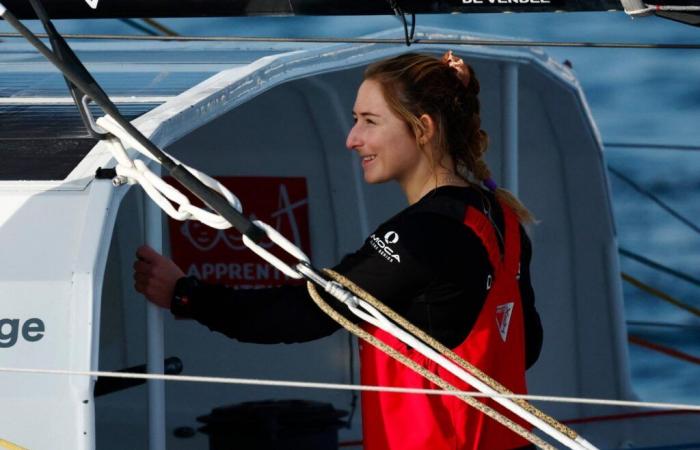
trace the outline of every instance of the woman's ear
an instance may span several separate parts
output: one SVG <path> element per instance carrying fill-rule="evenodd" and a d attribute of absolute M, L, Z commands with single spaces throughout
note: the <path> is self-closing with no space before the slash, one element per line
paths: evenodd
<path fill-rule="evenodd" d="M 421 124 L 421 128 L 418 132 L 418 142 L 423 145 L 427 144 L 432 140 L 435 135 L 435 123 L 431 116 L 427 114 L 423 114 L 418 118 Z"/>

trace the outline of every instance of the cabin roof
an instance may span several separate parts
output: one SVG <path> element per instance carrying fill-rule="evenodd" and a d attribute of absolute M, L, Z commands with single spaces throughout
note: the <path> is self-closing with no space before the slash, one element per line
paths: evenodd
<path fill-rule="evenodd" d="M 135 120 L 157 108 L 162 109 L 172 105 L 170 113 L 158 115 L 160 122 L 154 126 L 154 132 L 163 134 L 163 117 L 179 115 L 179 120 L 209 120 L 278 83 L 310 74 L 337 71 L 407 50 L 378 44 L 305 44 L 286 42 L 208 42 L 125 41 L 81 40 L 69 43 L 90 72 L 129 120 Z M 0 167 L 0 181 L 24 180 L 29 181 L 66 180 L 98 141 L 89 136 L 67 90 L 61 73 L 28 44 L 17 38 L 0 42 L 0 153 L 3 163 Z M 576 80 L 566 68 L 552 62 L 539 49 L 468 46 L 459 49 L 459 53 L 478 58 L 502 60 L 533 60 L 550 67 L 545 72 L 576 87 Z M 470 39 L 482 39 L 483 35 L 425 27 L 416 32 L 421 39 L 460 39 L 468 43 Z M 231 86 L 251 71 L 259 71 L 258 78 L 266 81 L 252 89 L 232 90 Z M 397 29 L 366 36 L 381 38 L 403 36 L 403 29 Z M 186 109 L 206 108 L 207 113 L 188 119 Z M 226 101 L 218 102 L 212 94 L 217 89 L 228 90 Z M 170 141 L 183 135 L 170 127 Z M 417 44 L 417 51 L 429 51 L 434 48 Z M 94 105 L 91 109 L 95 117 L 101 116 L 99 108 Z M 277 57 L 279 62 L 274 71 L 268 66 Z M 94 172 L 95 167 L 82 171 L 81 176 Z M 192 91 L 186 98 L 181 94 Z"/>
<path fill-rule="evenodd" d="M 0 165 L 0 180 L 64 180 L 97 142 L 86 131 L 60 72 L 27 43 L 19 39 L 0 40 L 0 157 L 4 163 Z M 223 70 L 245 65 L 262 57 L 298 49 L 288 44 L 184 42 L 79 41 L 70 43 L 75 52 L 128 120 L 133 120 Z M 94 118 L 102 115 L 98 106 L 90 105 Z"/>

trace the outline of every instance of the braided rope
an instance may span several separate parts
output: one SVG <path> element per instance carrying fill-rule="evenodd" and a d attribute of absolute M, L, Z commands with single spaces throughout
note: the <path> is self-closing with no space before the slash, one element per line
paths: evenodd
<path fill-rule="evenodd" d="M 369 343 L 388 355 L 421 375 L 436 385 L 447 391 L 460 391 L 458 389 L 435 374 L 400 353 L 343 316 L 332 307 L 321 297 L 313 283 L 308 282 L 307 286 L 310 296 L 323 312 L 357 337 Z M 495 420 L 502 425 L 541 448 L 547 450 L 554 450 L 553 446 L 520 425 L 467 394 L 454 394 L 479 411 Z M 340 275 L 330 270 L 325 270 L 326 273 L 360 297 L 369 302 L 364 296 L 371 297 L 370 295 Z"/>
<path fill-rule="evenodd" d="M 8 441 L 1 439 L 0 440 L 0 448 L 10 450 L 27 450 L 25 448 Z"/>
<path fill-rule="evenodd" d="M 622 272 L 622 278 L 626 281 L 639 289 L 652 295 L 679 308 L 687 311 L 700 318 L 700 308 L 695 307 L 673 297 L 665 292 L 653 287 L 630 275 L 628 273 Z"/>
<path fill-rule="evenodd" d="M 351 281 L 338 273 L 331 270 L 324 270 L 326 274 L 347 288 L 353 293 L 370 304 L 382 313 L 404 328 L 409 332 L 423 341 L 435 350 L 453 361 L 500 394 L 511 395 L 515 394 L 479 369 L 430 336 Z M 573 430 L 522 399 L 513 399 L 517 404 L 530 413 L 544 421 L 549 425 L 575 441 L 580 436 Z"/>

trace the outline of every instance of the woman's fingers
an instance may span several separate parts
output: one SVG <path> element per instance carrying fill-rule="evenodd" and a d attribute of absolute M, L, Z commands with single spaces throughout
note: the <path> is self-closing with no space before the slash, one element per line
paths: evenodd
<path fill-rule="evenodd" d="M 137 249 L 136 253 L 137 259 L 147 262 L 152 262 L 163 256 L 147 245 L 142 245 Z"/>
<path fill-rule="evenodd" d="M 148 274 L 152 272 L 152 265 L 144 261 L 140 260 L 136 260 L 133 265 L 133 268 L 135 273 L 139 273 Z"/>
<path fill-rule="evenodd" d="M 134 279 L 136 283 L 147 284 L 148 284 L 149 279 L 151 278 L 149 274 L 142 272 L 135 272 L 134 275 Z"/>
<path fill-rule="evenodd" d="M 177 280 L 185 275 L 179 267 L 170 259 L 163 256 L 147 245 L 143 245 L 137 249 L 136 254 L 137 258 L 133 265 L 134 275 L 134 286 L 135 290 L 143 295 L 150 301 L 165 308 L 169 307 L 174 287 Z"/>

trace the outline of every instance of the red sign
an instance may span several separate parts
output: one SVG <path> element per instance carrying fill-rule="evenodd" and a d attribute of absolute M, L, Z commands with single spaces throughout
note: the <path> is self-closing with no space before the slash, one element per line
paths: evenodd
<path fill-rule="evenodd" d="M 172 258 L 188 276 L 193 275 L 205 281 L 241 288 L 256 288 L 303 282 L 290 279 L 251 251 L 243 243 L 240 233 L 234 229 L 222 230 L 213 229 L 195 220 L 181 222 L 169 218 L 170 241 Z M 244 214 L 249 218 L 261 220 L 276 229 L 310 257 L 310 245 L 308 211 L 308 197 L 305 177 L 215 177 L 241 200 Z M 286 254 L 268 239 L 259 244 L 277 256 Z"/>

